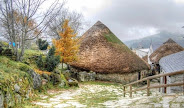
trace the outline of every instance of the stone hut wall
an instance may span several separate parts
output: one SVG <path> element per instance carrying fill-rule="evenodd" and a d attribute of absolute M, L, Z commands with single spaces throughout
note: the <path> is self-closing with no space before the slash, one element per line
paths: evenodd
<path fill-rule="evenodd" d="M 181 75 L 176 75 L 168 77 L 167 82 L 168 80 L 168 84 L 183 82 L 184 80 L 184 74 L 179 74 Z M 182 86 L 176 86 L 172 87 L 168 87 L 167 89 L 167 93 L 180 93 L 184 91 L 184 87 Z"/>

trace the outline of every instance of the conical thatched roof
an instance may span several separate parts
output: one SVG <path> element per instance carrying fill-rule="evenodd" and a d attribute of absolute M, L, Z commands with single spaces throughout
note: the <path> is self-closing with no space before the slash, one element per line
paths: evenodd
<path fill-rule="evenodd" d="M 177 43 L 175 41 L 170 38 L 165 42 L 164 43 L 164 44 L 175 43 Z"/>
<path fill-rule="evenodd" d="M 129 49 L 126 45 L 119 40 L 106 26 L 99 21 L 95 24 L 86 32 L 83 35 L 79 40 L 80 46 L 79 56 L 79 60 L 75 63 L 71 63 L 72 66 L 82 69 L 86 70 L 90 70 L 101 73 L 123 73 L 132 72 L 144 69 L 148 69 L 148 67 L 146 63 Z"/>
<path fill-rule="evenodd" d="M 155 63 L 158 63 L 161 58 L 171 54 L 179 52 L 184 50 L 184 48 L 179 45 L 173 40 L 171 38 L 169 39 L 165 42 L 164 43 L 163 45 L 162 45 L 150 55 L 150 60 Z"/>

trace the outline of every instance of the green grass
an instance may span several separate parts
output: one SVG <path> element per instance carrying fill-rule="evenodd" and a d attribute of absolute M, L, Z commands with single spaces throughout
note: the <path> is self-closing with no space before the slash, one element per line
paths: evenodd
<path fill-rule="evenodd" d="M 23 56 L 23 61 L 21 61 L 28 64 L 32 67 L 35 68 L 37 68 L 36 61 L 37 60 L 36 56 L 44 55 L 43 54 L 41 51 L 37 50 L 27 50 L 29 49 L 25 50 L 24 57 Z M 42 57 L 45 58 L 45 56 Z"/>
<path fill-rule="evenodd" d="M 110 33 L 104 34 L 104 37 L 108 40 L 106 41 L 119 44 L 123 44 L 121 40 L 116 37 L 111 31 Z"/>
<path fill-rule="evenodd" d="M 27 57 L 36 56 L 34 55 L 39 56 L 40 54 L 43 55 L 42 51 L 38 50 L 27 50 L 29 49 L 25 50 L 24 56 L 26 57 L 29 56 Z"/>
<path fill-rule="evenodd" d="M 25 96 L 29 88 L 32 87 L 32 81 L 31 77 L 27 72 L 27 71 L 30 67 L 27 65 L 20 62 L 16 62 L 11 60 L 8 58 L 4 56 L 0 56 L 0 89 L 3 93 L 5 96 L 5 93 L 10 93 L 11 95 L 11 100 L 15 102 L 17 105 L 15 97 L 16 92 L 15 94 L 14 90 L 14 85 L 17 84 L 21 87 L 20 88 L 19 92 L 21 93 L 22 99 L 23 101 L 25 98 Z M 12 108 L 12 105 L 11 106 Z"/>
<path fill-rule="evenodd" d="M 84 93 L 81 95 L 74 97 L 82 104 L 87 105 L 87 107 L 103 107 L 105 106 L 101 103 L 103 103 L 110 100 L 116 100 L 118 96 L 118 95 L 113 92 L 110 93 L 109 91 L 105 90 L 102 91 L 94 93 Z"/>

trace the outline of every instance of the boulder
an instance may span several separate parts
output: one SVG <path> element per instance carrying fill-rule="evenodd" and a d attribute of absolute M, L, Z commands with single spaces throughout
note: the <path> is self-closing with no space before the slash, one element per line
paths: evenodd
<path fill-rule="evenodd" d="M 89 81 L 88 73 L 85 71 L 81 72 L 79 72 L 79 77 L 78 75 L 79 81 L 86 82 L 84 81 Z"/>
<path fill-rule="evenodd" d="M 0 108 L 4 108 L 4 96 L 2 91 L 0 91 Z"/>
<path fill-rule="evenodd" d="M 70 70 L 66 70 L 62 72 L 66 79 L 69 79 L 71 76 L 71 71 Z"/>
<path fill-rule="evenodd" d="M 33 80 L 33 88 L 36 89 L 40 88 L 42 84 L 42 81 L 40 75 L 35 72 L 32 70 L 28 70 L 28 72 L 31 76 Z"/>
<path fill-rule="evenodd" d="M 60 74 L 60 70 L 59 69 L 55 69 L 54 72 L 56 74 Z"/>
<path fill-rule="evenodd" d="M 42 85 L 43 85 L 47 84 L 48 80 L 44 79 L 42 79 Z"/>
<path fill-rule="evenodd" d="M 92 71 L 91 70 L 89 74 L 88 72 L 89 77 L 89 81 L 95 81 L 96 77 L 96 73 Z"/>
<path fill-rule="evenodd" d="M 69 81 L 68 82 L 69 86 L 74 86 L 78 87 L 78 81 L 76 79 L 72 78 L 71 78 L 67 80 Z"/>
<path fill-rule="evenodd" d="M 59 74 L 53 73 L 50 75 L 50 80 L 52 81 L 54 85 L 60 84 L 61 82 L 61 78 Z"/>
<path fill-rule="evenodd" d="M 17 83 L 16 85 L 15 83 L 14 88 L 15 92 L 18 93 L 20 89 L 20 88 Z"/>
<path fill-rule="evenodd" d="M 61 84 L 60 82 L 59 87 L 64 87 L 66 85 L 64 80 L 61 80 Z"/>
<path fill-rule="evenodd" d="M 29 99 L 29 97 L 31 93 L 31 88 L 29 88 L 26 94 L 26 99 Z"/>

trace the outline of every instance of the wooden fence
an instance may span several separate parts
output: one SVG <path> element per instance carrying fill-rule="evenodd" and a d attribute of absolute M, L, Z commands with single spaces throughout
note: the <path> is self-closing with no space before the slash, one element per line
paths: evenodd
<path fill-rule="evenodd" d="M 126 86 L 125 84 L 123 88 L 124 92 L 124 98 L 126 93 L 130 93 L 130 97 L 132 97 L 132 92 L 144 90 L 148 89 L 147 90 L 147 96 L 151 95 L 150 94 L 150 89 L 156 88 L 160 88 L 164 87 L 166 89 L 167 87 L 174 86 L 181 86 L 183 85 L 184 87 L 184 78 L 183 80 L 183 81 L 182 81 L 178 83 L 167 84 L 153 85 L 151 87 L 150 82 L 150 80 L 153 79 L 162 77 L 171 76 L 175 75 L 184 74 L 184 71 L 178 71 L 176 72 L 168 73 L 156 75 L 145 78 L 142 79 L 128 84 Z M 132 90 L 132 85 L 137 84 L 141 82 L 144 82 L 142 81 L 147 81 L 147 85 L 146 87 L 138 88 L 134 90 Z M 128 87 L 129 85 L 130 89 L 129 91 L 126 91 L 126 87 Z"/>

